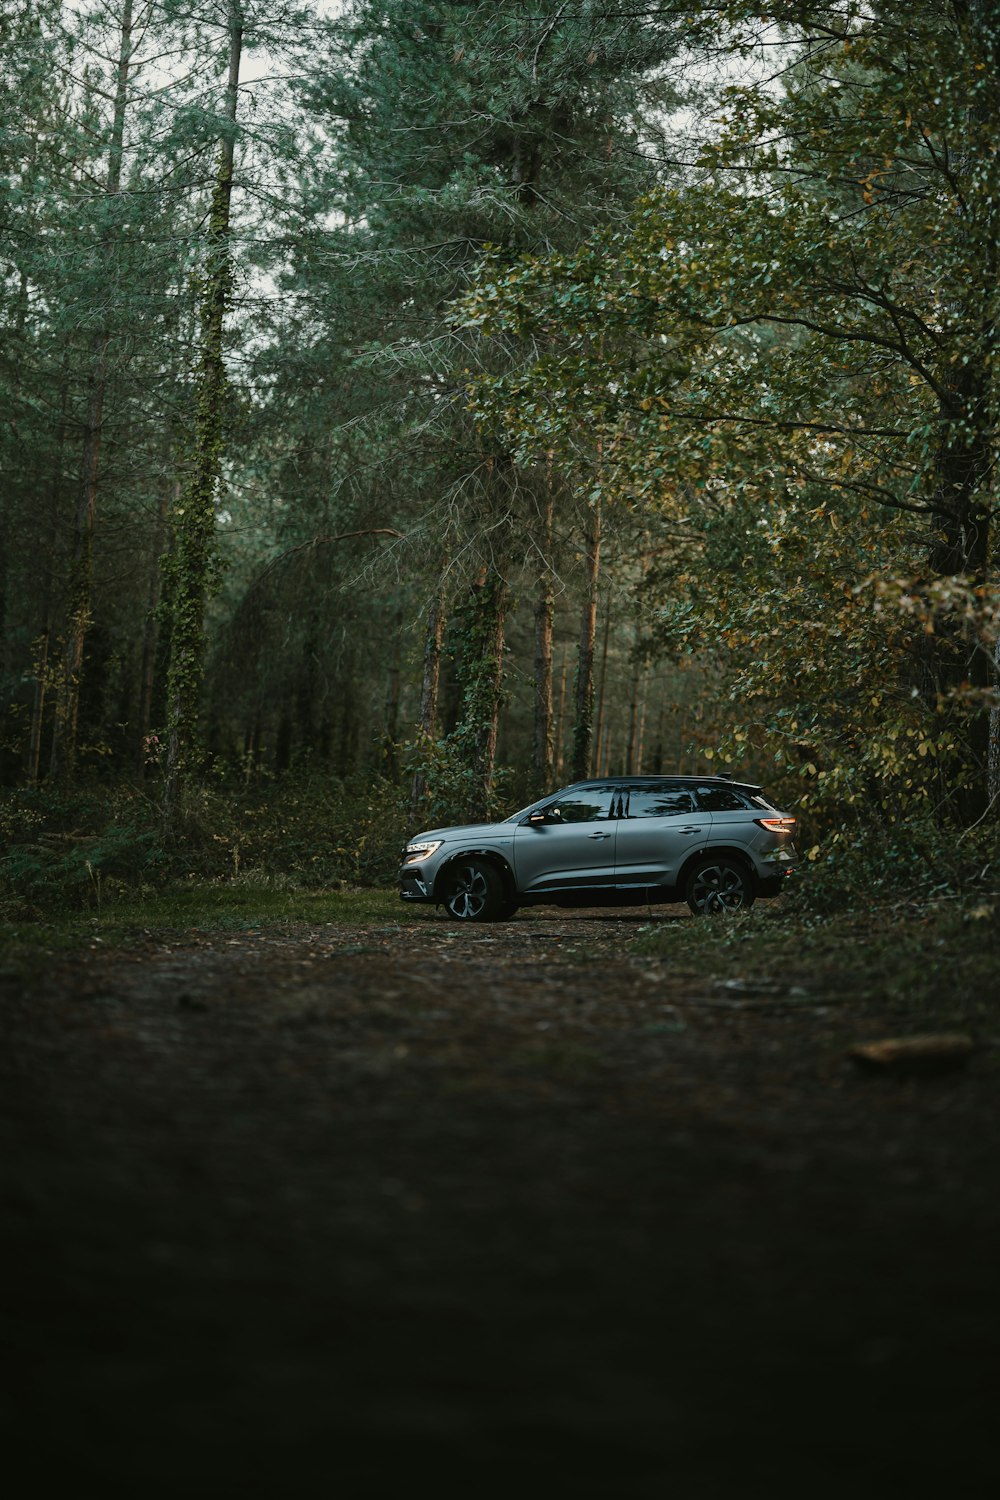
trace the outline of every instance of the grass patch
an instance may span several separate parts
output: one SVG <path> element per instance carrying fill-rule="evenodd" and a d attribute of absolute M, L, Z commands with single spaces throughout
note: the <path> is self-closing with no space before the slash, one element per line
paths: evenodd
<path fill-rule="evenodd" d="M 713 980 L 769 981 L 803 990 L 803 997 L 876 1002 L 889 1012 L 924 1012 L 937 1020 L 994 1026 L 1000 1023 L 1000 894 L 983 894 L 930 901 L 872 905 L 865 911 L 836 912 L 825 916 L 761 902 L 748 912 L 725 917 L 648 924 L 639 934 L 634 950 Z"/>
<path fill-rule="evenodd" d="M 58 953 L 64 954 L 99 943 L 108 951 L 131 947 L 150 936 L 239 932 L 301 924 L 318 925 L 332 923 L 356 925 L 397 920 L 402 910 L 396 891 L 364 887 L 330 891 L 296 888 L 282 881 L 256 881 L 245 879 L 222 882 L 185 881 L 139 893 L 119 896 L 104 914 L 67 913 L 29 921 L 7 920 L 0 922 L 0 950 L 5 970 L 31 968 Z"/>

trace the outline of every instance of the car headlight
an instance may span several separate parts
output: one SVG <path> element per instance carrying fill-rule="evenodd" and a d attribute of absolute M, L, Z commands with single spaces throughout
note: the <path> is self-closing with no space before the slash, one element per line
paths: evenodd
<path fill-rule="evenodd" d="M 410 863 L 429 857 L 441 847 L 442 840 L 409 843 L 404 847 L 403 856 L 403 863 Z"/>

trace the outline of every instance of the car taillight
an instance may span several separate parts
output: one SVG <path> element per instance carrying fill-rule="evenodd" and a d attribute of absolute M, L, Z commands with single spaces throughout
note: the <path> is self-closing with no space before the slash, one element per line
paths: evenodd
<path fill-rule="evenodd" d="M 758 825 L 771 832 L 792 833 L 796 825 L 796 819 L 792 817 L 766 817 L 754 819 Z"/>

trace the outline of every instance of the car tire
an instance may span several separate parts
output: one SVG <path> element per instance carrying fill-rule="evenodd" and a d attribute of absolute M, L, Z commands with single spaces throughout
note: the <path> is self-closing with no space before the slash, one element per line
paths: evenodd
<path fill-rule="evenodd" d="M 454 920 L 466 922 L 489 922 L 501 920 L 510 913 L 510 903 L 506 895 L 501 875 L 488 860 L 461 859 L 448 871 L 443 900 L 447 915 Z"/>
<path fill-rule="evenodd" d="M 754 903 L 756 893 L 751 875 L 741 863 L 728 857 L 707 855 L 699 859 L 687 876 L 685 887 L 685 898 L 692 913 L 697 916 L 711 915 L 749 909 Z"/>

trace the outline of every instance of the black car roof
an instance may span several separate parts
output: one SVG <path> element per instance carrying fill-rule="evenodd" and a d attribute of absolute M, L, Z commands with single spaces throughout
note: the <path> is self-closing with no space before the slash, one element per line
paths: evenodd
<path fill-rule="evenodd" d="M 723 787 L 731 787 L 750 792 L 758 792 L 762 789 L 760 784 L 736 781 L 730 776 L 722 775 L 672 775 L 666 776 L 632 775 L 625 776 L 590 777 L 573 783 L 565 791 L 581 787 L 604 786 L 633 786 L 640 785 L 652 787 L 717 785 Z"/>

